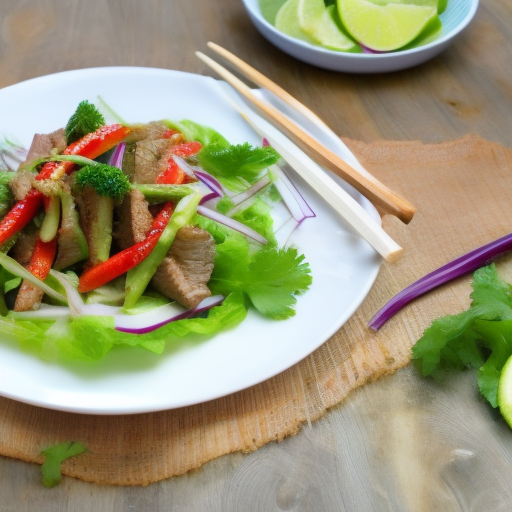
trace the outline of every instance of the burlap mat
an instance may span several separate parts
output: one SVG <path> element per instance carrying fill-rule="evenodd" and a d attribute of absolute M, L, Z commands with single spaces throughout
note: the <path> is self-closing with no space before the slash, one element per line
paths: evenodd
<path fill-rule="evenodd" d="M 218 456 L 235 451 L 250 452 L 271 441 L 278 441 L 299 431 L 302 424 L 318 419 L 331 407 L 341 402 L 351 390 L 409 363 L 411 346 L 432 319 L 443 314 L 457 312 L 468 304 L 469 278 L 464 278 L 415 302 L 375 334 L 366 328 L 368 320 L 390 297 L 427 272 L 473 248 L 509 232 L 512 218 L 512 151 L 470 135 L 462 140 L 427 146 L 416 142 L 378 142 L 368 145 L 358 142 L 346 141 L 367 168 L 380 179 L 415 204 L 419 211 L 407 227 L 389 216 L 384 218 L 384 227 L 405 249 L 405 257 L 395 265 L 384 264 L 373 288 L 361 307 L 345 326 L 319 349 L 300 363 L 271 380 L 241 392 L 201 405 L 157 413 L 127 416 L 88 416 L 51 411 L 0 398 L 0 454 L 41 463 L 40 449 L 67 440 L 82 441 L 91 451 L 63 463 L 63 474 L 90 481 L 111 484 L 142 485 L 186 472 Z"/>

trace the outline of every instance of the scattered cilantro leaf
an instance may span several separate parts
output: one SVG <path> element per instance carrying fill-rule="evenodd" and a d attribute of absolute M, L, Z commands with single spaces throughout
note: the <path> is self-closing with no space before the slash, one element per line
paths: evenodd
<path fill-rule="evenodd" d="M 88 450 L 82 443 L 70 441 L 68 441 L 50 447 L 42 451 L 41 454 L 45 456 L 45 460 L 42 466 L 42 476 L 43 484 L 48 488 L 53 487 L 59 483 L 62 479 L 61 468 L 61 463 L 67 459 L 87 452 Z"/>
<path fill-rule="evenodd" d="M 76 141 L 89 133 L 93 132 L 105 124 L 104 117 L 94 104 L 92 104 L 86 100 L 80 102 L 76 110 L 69 120 L 65 128 L 65 133 L 68 144 Z"/>
<path fill-rule="evenodd" d="M 248 185 L 254 184 L 257 180 L 261 178 L 262 172 L 271 165 L 276 163 L 280 158 L 279 154 L 271 146 L 259 147 L 253 147 L 248 143 L 226 146 L 225 145 L 211 144 L 202 148 L 197 157 L 200 165 L 218 179 L 228 188 L 235 191 L 241 191 L 246 189 Z"/>
<path fill-rule="evenodd" d="M 512 286 L 501 279 L 496 270 L 495 265 L 491 264 L 476 271 L 473 277 L 473 290 L 471 294 L 472 301 L 469 309 L 457 315 L 449 315 L 435 320 L 413 347 L 413 361 L 424 376 L 442 377 L 446 370 L 462 370 L 468 368 L 478 368 L 478 386 L 480 391 L 493 407 L 497 407 L 497 390 L 500 373 L 506 361 L 512 354 Z"/>

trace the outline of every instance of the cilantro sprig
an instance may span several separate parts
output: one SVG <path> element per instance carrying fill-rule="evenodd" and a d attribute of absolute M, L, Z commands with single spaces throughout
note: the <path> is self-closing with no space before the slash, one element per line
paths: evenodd
<path fill-rule="evenodd" d="M 295 248 L 280 249 L 275 247 L 265 247 L 256 252 L 252 251 L 248 242 L 241 237 L 232 236 L 227 238 L 217 246 L 217 255 L 216 264 L 210 282 L 213 293 L 227 294 L 235 292 L 242 292 L 262 315 L 277 320 L 285 319 L 295 315 L 296 296 L 306 292 L 312 282 L 309 264 L 304 261 L 304 256 L 299 254 Z"/>
<path fill-rule="evenodd" d="M 473 290 L 471 294 L 472 301 L 469 309 L 459 314 L 445 316 L 434 321 L 413 348 L 413 360 L 423 375 L 440 378 L 449 370 L 462 370 L 468 368 L 478 368 L 478 386 L 480 391 L 493 407 L 497 407 L 497 393 L 500 374 L 505 363 L 512 354 L 512 286 L 500 278 L 493 263 L 476 271 L 473 277 Z"/>
<path fill-rule="evenodd" d="M 41 468 L 42 472 L 42 480 L 45 487 L 53 487 L 59 483 L 62 479 L 61 468 L 61 463 L 67 459 L 87 452 L 89 450 L 80 442 L 67 441 L 59 444 L 54 445 L 42 451 L 41 454 L 46 458 Z"/>
<path fill-rule="evenodd" d="M 198 160 L 201 166 L 220 180 L 228 188 L 235 191 L 241 191 L 253 184 L 262 176 L 262 172 L 270 166 L 276 163 L 280 158 L 279 154 L 271 146 L 259 147 L 254 147 L 247 143 L 236 145 L 227 145 L 216 143 L 204 147 L 198 154 Z"/>

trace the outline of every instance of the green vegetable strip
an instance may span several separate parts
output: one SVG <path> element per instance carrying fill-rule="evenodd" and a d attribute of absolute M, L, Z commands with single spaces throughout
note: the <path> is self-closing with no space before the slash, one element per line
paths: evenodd
<path fill-rule="evenodd" d="M 65 296 L 50 287 L 27 270 L 12 258 L 0 251 L 0 265 L 12 274 L 22 278 L 30 282 L 30 283 L 44 291 L 47 295 L 67 305 L 67 300 Z"/>
<path fill-rule="evenodd" d="M 39 236 L 43 242 L 48 242 L 54 239 L 57 233 L 59 227 L 60 217 L 60 200 L 59 196 L 54 195 L 49 198 L 49 206 L 44 217 L 43 221 L 41 225 Z"/>
<path fill-rule="evenodd" d="M 175 238 L 177 231 L 182 227 L 189 224 L 196 212 L 197 207 L 202 196 L 197 192 L 184 197 L 178 204 L 171 218 L 150 255 L 127 273 L 126 284 L 126 298 L 124 304 L 125 309 L 132 308 L 144 291 L 159 266 L 165 257 Z"/>
<path fill-rule="evenodd" d="M 194 192 L 194 188 L 188 185 L 151 184 L 132 184 L 132 189 L 137 189 L 142 192 L 146 199 L 151 202 L 155 202 L 176 201 Z"/>

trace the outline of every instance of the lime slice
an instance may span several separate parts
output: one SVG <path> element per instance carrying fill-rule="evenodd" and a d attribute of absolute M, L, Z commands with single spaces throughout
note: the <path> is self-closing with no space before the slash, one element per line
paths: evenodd
<path fill-rule="evenodd" d="M 275 22 L 277 13 L 282 6 L 287 0 L 259 0 L 259 5 L 262 16 L 270 23 L 274 26 Z"/>
<path fill-rule="evenodd" d="M 300 27 L 298 13 L 299 0 L 288 0 L 279 10 L 276 16 L 275 25 L 276 29 L 290 36 L 310 43 L 315 45 L 315 41 Z"/>
<path fill-rule="evenodd" d="M 341 28 L 335 21 L 336 12 L 334 4 L 326 8 L 323 0 L 299 0 L 298 7 L 298 18 L 301 29 L 306 33 L 318 44 L 329 49 L 338 51 L 353 52 L 360 51 L 360 47 L 350 38 L 342 32 Z"/>
<path fill-rule="evenodd" d="M 446 8 L 449 0 L 368 0 L 372 3 L 379 5 L 386 5 L 391 3 L 424 6 L 436 7 L 438 14 L 441 14 Z"/>
<path fill-rule="evenodd" d="M 497 400 L 500 411 L 502 415 L 512 429 L 512 357 L 510 357 L 505 364 L 501 372 L 498 387 Z"/>
<path fill-rule="evenodd" d="M 306 33 L 311 34 L 315 32 L 320 19 L 325 11 L 325 5 L 324 0 L 299 0 L 298 5 L 298 17 L 300 26 Z"/>
<path fill-rule="evenodd" d="M 447 8 L 448 0 L 438 0 L 438 7 L 437 5 L 438 14 L 442 14 L 446 9 Z"/>
<path fill-rule="evenodd" d="M 422 6 L 392 3 L 385 5 L 378 5 L 366 0 L 338 0 L 338 9 L 342 23 L 350 35 L 364 46 L 377 51 L 391 51 L 401 48 L 414 40 L 432 21 L 437 15 L 437 9 L 432 6 Z"/>

